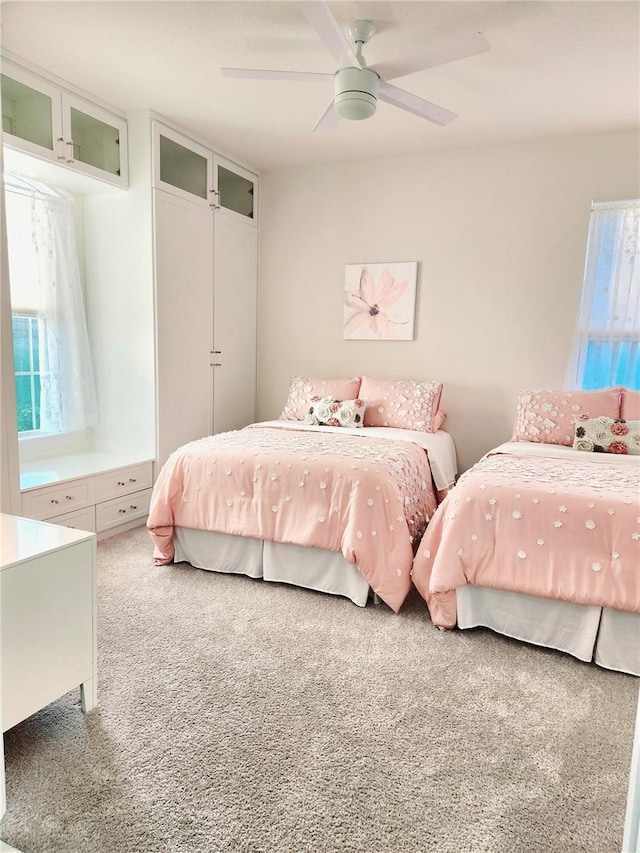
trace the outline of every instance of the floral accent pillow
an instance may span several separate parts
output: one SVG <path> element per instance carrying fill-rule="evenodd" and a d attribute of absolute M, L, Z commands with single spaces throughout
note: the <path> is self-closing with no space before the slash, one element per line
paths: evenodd
<path fill-rule="evenodd" d="M 577 420 L 575 428 L 574 449 L 584 451 L 623 454 L 640 455 L 640 420 L 629 421 L 604 417 L 598 417 L 593 419 Z"/>
<path fill-rule="evenodd" d="M 292 377 L 290 383 L 289 394 L 282 413 L 279 419 L 302 421 L 308 413 L 310 400 L 314 397 L 320 399 L 328 396 L 337 400 L 345 400 L 358 398 L 362 378 L 358 377 L 347 379 L 323 379 L 300 377 Z"/>
<path fill-rule="evenodd" d="M 627 420 L 640 420 L 640 390 L 636 390 L 621 388 L 621 406 L 620 417 Z"/>
<path fill-rule="evenodd" d="M 421 382 L 410 380 L 386 380 L 363 376 L 359 396 L 367 400 L 364 425 L 401 428 L 418 431 L 435 432 L 438 427 L 436 421 L 442 390 L 442 383 L 437 381 Z"/>
<path fill-rule="evenodd" d="M 304 423 L 312 425 L 322 425 L 338 427 L 363 427 L 366 401 L 362 399 L 344 400 L 335 400 L 330 396 L 322 398 L 316 397 L 311 398 L 308 414 L 304 417 Z"/>
<path fill-rule="evenodd" d="M 620 387 L 613 387 L 608 389 L 589 391 L 557 391 L 537 390 L 523 391 L 519 394 L 513 435 L 511 440 L 545 443 L 572 446 L 574 438 L 574 423 L 576 418 L 587 419 L 599 416 L 609 417 L 614 420 L 620 417 L 619 399 Z"/>

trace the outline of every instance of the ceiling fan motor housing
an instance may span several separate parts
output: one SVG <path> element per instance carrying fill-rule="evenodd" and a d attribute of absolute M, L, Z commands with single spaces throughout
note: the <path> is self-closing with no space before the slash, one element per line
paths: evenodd
<path fill-rule="evenodd" d="M 348 67 L 337 71 L 335 77 L 335 91 L 334 106 L 339 115 L 345 118 L 353 120 L 362 120 L 370 117 L 376 112 L 379 77 L 373 70 Z"/>

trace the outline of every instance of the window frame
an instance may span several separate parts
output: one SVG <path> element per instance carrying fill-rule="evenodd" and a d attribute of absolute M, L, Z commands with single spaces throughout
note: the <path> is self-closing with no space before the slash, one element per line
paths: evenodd
<path fill-rule="evenodd" d="M 41 377 L 39 353 L 37 371 L 34 363 L 34 326 L 36 336 L 40 335 L 40 325 L 43 321 L 36 311 L 22 309 L 11 311 L 12 327 L 15 319 L 25 319 L 29 321 L 29 371 L 23 371 L 16 369 L 15 335 L 13 344 L 14 366 L 14 382 L 19 377 L 30 376 L 31 416 L 32 428 L 28 430 L 20 430 L 18 418 L 18 439 L 28 437 L 39 437 L 46 434 L 41 431 L 40 426 L 35 426 L 36 420 L 39 421 L 39 402 L 36 398 L 35 383 L 35 377 Z M 16 416 L 17 414 L 17 406 L 18 392 L 16 383 Z"/>

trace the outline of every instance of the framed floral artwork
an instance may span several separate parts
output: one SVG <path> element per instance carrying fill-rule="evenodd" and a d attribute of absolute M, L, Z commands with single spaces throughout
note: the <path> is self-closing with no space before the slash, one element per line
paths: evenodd
<path fill-rule="evenodd" d="M 347 264 L 345 272 L 344 315 L 344 339 L 353 340 L 413 340 L 418 262 L 402 262 L 397 263 Z"/>

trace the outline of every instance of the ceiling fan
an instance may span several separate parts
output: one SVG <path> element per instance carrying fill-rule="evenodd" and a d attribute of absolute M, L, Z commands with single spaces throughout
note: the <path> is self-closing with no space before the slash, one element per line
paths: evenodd
<path fill-rule="evenodd" d="M 258 69 L 221 68 L 223 75 L 228 77 L 258 79 L 322 81 L 334 80 L 334 95 L 311 131 L 332 129 L 341 117 L 352 120 L 363 120 L 375 114 L 378 99 L 442 126 L 456 119 L 458 115 L 396 86 L 391 85 L 388 81 L 412 73 L 459 59 L 469 57 L 489 50 L 489 45 L 483 33 L 475 33 L 438 45 L 426 45 L 416 53 L 369 67 L 362 56 L 362 49 L 375 33 L 375 24 L 365 20 L 356 20 L 346 27 L 349 39 L 323 0 L 300 0 L 298 6 L 339 65 L 335 74 L 316 72 L 285 71 Z"/>

